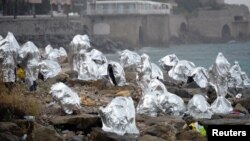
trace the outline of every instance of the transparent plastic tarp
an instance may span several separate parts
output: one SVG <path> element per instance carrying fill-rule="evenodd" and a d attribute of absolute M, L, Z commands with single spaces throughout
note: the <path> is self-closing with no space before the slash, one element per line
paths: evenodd
<path fill-rule="evenodd" d="M 171 55 L 167 55 L 159 60 L 159 63 L 162 68 L 166 70 L 168 70 L 175 66 L 179 60 L 177 56 L 174 54 L 169 54 Z"/>
<path fill-rule="evenodd" d="M 223 55 L 222 53 L 218 53 L 218 55 L 215 62 L 211 68 L 210 67 L 209 76 L 209 80 L 210 85 L 214 87 L 216 91 L 217 95 L 217 99 L 213 102 L 211 106 L 214 113 L 222 114 L 226 114 L 232 111 L 233 109 L 230 102 L 225 98 L 227 94 L 228 90 L 228 80 L 229 76 L 230 64 L 227 60 Z"/>
<path fill-rule="evenodd" d="M 129 50 L 125 50 L 121 52 L 120 55 L 120 62 L 124 69 L 130 69 L 135 70 L 137 66 L 141 63 L 141 59 L 140 55 L 139 55 L 135 52 Z"/>
<path fill-rule="evenodd" d="M 168 73 L 169 77 L 170 77 L 175 80 L 177 81 L 186 83 L 189 76 L 191 76 L 193 71 L 195 68 L 195 64 L 192 62 L 184 60 L 179 60 L 181 61 L 178 61 L 176 65 L 171 69 L 170 70 Z"/>
<path fill-rule="evenodd" d="M 156 78 L 163 80 L 164 80 L 164 76 L 162 70 L 161 71 L 160 67 L 158 67 L 155 63 L 151 63 L 152 69 L 152 77 L 153 79 Z"/>
<path fill-rule="evenodd" d="M 206 101 L 205 97 L 199 94 L 197 94 L 193 96 L 191 100 L 189 100 L 187 107 L 187 113 L 196 119 L 203 119 L 201 118 L 211 119 L 211 118 L 213 114 L 210 104 Z"/>
<path fill-rule="evenodd" d="M 142 91 L 142 96 L 137 107 L 137 113 L 141 114 L 145 114 L 151 116 L 157 116 L 158 113 L 162 113 L 167 115 L 182 116 L 183 116 L 184 113 L 186 108 L 185 107 L 184 101 L 178 96 L 167 91 L 167 90 L 163 84 L 157 79 L 152 79 L 148 85 L 149 86 L 143 86 L 147 88 L 148 89 L 143 88 Z"/>
<path fill-rule="evenodd" d="M 63 83 L 60 82 L 55 84 L 51 87 L 50 93 L 55 101 L 57 101 L 61 106 L 66 114 L 71 114 L 75 111 L 79 110 L 81 107 L 80 102 L 81 102 L 79 97 L 77 93 L 73 91 L 73 90 Z"/>
<path fill-rule="evenodd" d="M 139 134 L 139 131 L 136 126 L 135 119 L 136 117 L 134 105 L 133 101 L 131 97 L 117 97 L 111 101 L 105 108 L 101 107 L 100 108 L 100 114 L 103 126 L 102 129 L 107 132 L 110 132 L 115 133 L 119 135 L 130 134 Z"/>
<path fill-rule="evenodd" d="M 52 78 L 59 74 L 61 71 L 61 67 L 57 61 L 49 60 L 44 60 L 40 62 L 39 65 L 40 72 L 42 73 L 45 79 L 45 80 L 49 78 Z"/>
<path fill-rule="evenodd" d="M 69 54 L 69 58 L 70 64 L 73 69 L 73 70 L 78 71 L 79 71 L 80 63 L 79 65 L 80 61 L 80 51 L 82 50 L 86 50 L 90 48 L 91 47 L 90 45 L 90 41 L 88 36 L 86 35 L 75 35 L 73 39 L 70 44 Z"/>
<path fill-rule="evenodd" d="M 125 73 L 123 69 L 123 68 L 120 63 L 112 61 L 110 61 L 109 64 L 111 64 L 113 69 L 113 71 L 117 85 L 120 86 L 124 86 L 126 83 Z"/>
<path fill-rule="evenodd" d="M 40 58 L 39 50 L 38 49 L 34 44 L 34 43 L 29 41 L 25 43 L 18 52 L 21 63 L 24 64 L 26 71 L 26 78 L 28 81 L 28 85 L 31 86 L 36 79 L 37 81 L 38 75 L 38 69 L 39 71 L 38 65 Z"/>
<path fill-rule="evenodd" d="M 193 79 L 200 88 L 206 88 L 208 85 L 208 79 L 209 75 L 208 77 L 208 72 L 205 68 L 201 67 L 198 67 L 194 69 L 191 75 L 193 78 Z"/>

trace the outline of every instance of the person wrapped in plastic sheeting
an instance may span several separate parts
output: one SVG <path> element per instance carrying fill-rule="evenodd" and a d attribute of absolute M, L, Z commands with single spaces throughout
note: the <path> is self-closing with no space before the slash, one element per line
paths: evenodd
<path fill-rule="evenodd" d="M 69 61 L 72 69 L 73 67 L 73 70 L 78 71 L 80 67 L 80 51 L 82 50 L 86 50 L 90 48 L 91 48 L 90 43 L 89 37 L 86 35 L 75 35 L 73 39 L 70 44 L 69 55 Z"/>
<path fill-rule="evenodd" d="M 97 66 L 98 79 L 102 78 L 103 76 L 107 75 L 107 69 L 108 63 L 107 59 L 103 54 L 103 53 L 98 50 L 94 49 L 92 49 L 89 53 L 88 51 L 88 55 L 91 59 Z"/>
<path fill-rule="evenodd" d="M 142 54 L 141 57 L 141 63 L 138 65 L 137 70 L 137 77 L 138 81 L 140 81 L 142 83 L 147 83 L 145 84 L 149 83 L 152 78 L 152 67 L 151 65 L 149 56 L 146 54 Z"/>
<path fill-rule="evenodd" d="M 110 61 L 108 65 L 108 67 L 109 79 L 112 84 L 116 86 L 124 86 L 126 83 L 125 73 L 122 66 L 117 62 L 111 61 Z"/>
<path fill-rule="evenodd" d="M 49 45 L 45 47 L 45 52 L 44 56 L 46 59 L 56 61 L 62 63 L 67 59 L 67 54 L 66 50 L 62 47 L 61 47 L 58 49 L 52 49 L 54 48 L 50 45 Z"/>
<path fill-rule="evenodd" d="M 3 81 L 7 87 L 11 88 L 11 85 L 15 82 L 16 78 L 15 75 L 15 71 L 17 63 L 17 53 L 20 48 L 20 47 L 14 36 L 11 32 L 8 32 L 8 33 L 5 39 L 2 39 L 0 42 L 0 60 L 2 64 L 1 64 L 3 79 Z"/>
<path fill-rule="evenodd" d="M 139 131 L 137 127 L 136 126 L 135 118 L 136 118 L 135 110 L 133 101 L 131 97 L 117 97 L 111 101 L 105 108 L 101 107 L 100 108 L 100 115 L 102 122 L 103 126 L 102 129 L 107 132 L 110 132 L 115 133 L 122 136 L 127 133 L 128 134 L 139 134 Z"/>
<path fill-rule="evenodd" d="M 191 100 L 189 100 L 187 107 L 187 114 L 191 115 L 193 118 L 197 119 L 201 119 L 205 118 L 207 119 L 211 119 L 211 118 L 213 114 L 211 107 L 207 101 L 206 100 L 204 96 L 199 94 L 197 94 L 193 96 Z"/>
<path fill-rule="evenodd" d="M 184 113 L 186 108 L 185 107 L 184 101 L 178 96 L 174 94 L 168 92 L 164 84 L 163 84 L 157 79 L 152 79 L 148 85 L 149 86 L 144 86 L 148 88 L 149 89 L 143 89 L 142 92 L 143 94 L 139 103 L 137 107 L 137 112 L 140 114 L 146 114 L 152 116 L 157 116 L 158 113 L 168 114 L 176 116 L 183 116 Z"/>
<path fill-rule="evenodd" d="M 73 90 L 63 83 L 62 82 L 58 82 L 60 83 L 53 84 L 51 88 L 50 93 L 55 101 L 59 103 L 63 109 L 66 114 L 73 114 L 74 112 L 78 113 L 81 108 L 81 101 L 77 93 L 73 91 Z"/>
<path fill-rule="evenodd" d="M 120 62 L 123 67 L 125 71 L 128 70 L 136 70 L 137 66 L 141 63 L 141 59 L 140 55 L 139 55 L 135 52 L 128 50 L 123 50 L 120 54 L 119 52 L 120 56 Z"/>
<path fill-rule="evenodd" d="M 51 60 L 41 60 L 43 61 L 39 62 L 38 67 L 39 65 L 39 69 L 42 74 L 43 75 L 45 80 L 49 78 L 52 78 L 59 74 L 61 71 L 61 67 L 58 62 Z"/>
<path fill-rule="evenodd" d="M 166 93 L 158 95 L 157 100 L 157 104 L 156 104 L 161 113 L 165 114 L 166 115 L 172 115 L 178 117 L 178 116 L 181 117 L 183 116 L 186 110 L 186 108 L 184 102 L 181 97 L 178 96 L 169 92 L 167 93 Z"/>
<path fill-rule="evenodd" d="M 155 63 L 151 63 L 152 71 L 152 76 L 153 80 L 155 78 L 162 80 L 164 80 L 164 76 L 162 71 L 161 71 L 160 67 L 158 67 Z"/>
<path fill-rule="evenodd" d="M 97 80 L 99 77 L 98 68 L 96 64 L 89 55 L 91 55 L 84 50 L 81 50 L 79 54 L 80 54 L 79 63 L 80 67 L 79 65 L 79 70 L 77 71 L 78 73 L 78 79 L 83 80 Z"/>
<path fill-rule="evenodd" d="M 188 77 L 191 77 L 192 75 L 192 73 L 195 68 L 195 64 L 192 62 L 184 60 L 179 60 L 181 61 L 178 61 L 176 65 L 171 69 L 170 70 L 168 73 L 169 77 L 177 81 L 182 83 L 186 83 L 188 79 Z"/>
<path fill-rule="evenodd" d="M 173 67 L 176 65 L 179 60 L 177 56 L 174 54 L 169 54 L 171 55 L 166 55 L 166 56 L 162 58 L 158 61 L 160 65 L 163 69 L 168 71 Z"/>
<path fill-rule="evenodd" d="M 245 72 L 242 72 L 241 76 L 243 81 L 244 86 L 246 87 L 250 87 L 250 80 Z"/>
<path fill-rule="evenodd" d="M 26 78 L 30 91 L 35 91 L 37 87 L 37 83 L 36 81 L 38 78 L 38 73 L 39 69 L 38 64 L 40 60 L 40 56 L 39 51 L 36 45 L 32 42 L 28 41 L 23 45 L 19 51 L 19 56 L 21 63 L 22 64 L 23 64 L 26 71 Z"/>
<path fill-rule="evenodd" d="M 228 90 L 228 79 L 230 76 L 229 69 L 230 71 L 230 64 L 226 58 L 225 58 L 221 52 L 219 52 L 215 62 L 209 71 L 209 84 L 214 87 L 217 94 L 217 99 L 212 103 L 211 107 L 214 113 L 222 114 L 226 114 L 232 111 L 233 109 L 230 102 L 225 98 L 227 94 Z"/>
<path fill-rule="evenodd" d="M 15 81 L 15 69 L 16 65 L 15 56 L 16 52 L 15 48 L 11 47 L 9 43 L 7 42 L 4 43 L 4 44 L 0 46 L 0 58 L 2 61 L 2 66 L 1 64 L 2 70 L 3 79 L 2 79 L 5 84 L 8 85 L 7 83 L 14 83 Z"/>
<path fill-rule="evenodd" d="M 208 85 L 208 72 L 205 68 L 201 67 L 196 67 L 198 68 L 195 68 L 191 74 L 191 76 L 194 81 L 200 88 L 206 88 Z"/>
<path fill-rule="evenodd" d="M 243 76 L 246 75 L 245 73 L 241 71 L 241 67 L 240 67 L 238 62 L 236 61 L 235 60 L 235 64 L 231 67 L 229 73 L 230 71 L 230 76 L 228 86 L 232 88 L 241 88 L 248 87 L 246 86 L 250 84 L 245 83 L 243 82 L 247 82 L 246 80 L 248 79 L 243 79 L 248 77 L 246 76 L 247 77 Z M 249 79 L 248 80 L 249 82 Z"/>

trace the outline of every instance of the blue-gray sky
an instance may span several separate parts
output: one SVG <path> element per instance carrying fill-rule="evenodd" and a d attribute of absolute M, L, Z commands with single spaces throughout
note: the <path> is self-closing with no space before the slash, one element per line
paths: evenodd
<path fill-rule="evenodd" d="M 234 4 L 244 4 L 248 6 L 250 10 L 250 0 L 225 0 L 225 3 Z"/>

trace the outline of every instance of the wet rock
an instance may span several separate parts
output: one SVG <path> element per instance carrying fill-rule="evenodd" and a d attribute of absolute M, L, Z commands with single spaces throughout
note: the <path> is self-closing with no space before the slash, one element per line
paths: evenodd
<path fill-rule="evenodd" d="M 1 132 L 0 135 L 0 141 L 21 141 L 21 140 L 18 136 L 11 134 L 13 133 L 7 132 Z"/>
<path fill-rule="evenodd" d="M 79 136 L 74 136 L 71 138 L 66 141 L 88 141 L 88 138 L 82 135 L 77 135 Z"/>
<path fill-rule="evenodd" d="M 190 93 L 186 90 L 182 88 L 176 87 L 171 87 L 167 86 L 167 90 L 172 93 L 177 95 L 183 98 L 192 98 L 192 94 Z"/>
<path fill-rule="evenodd" d="M 91 137 L 91 141 L 137 141 L 137 138 L 139 138 L 135 135 L 131 135 L 125 134 L 124 136 L 120 136 L 114 133 L 111 133 L 103 131 L 101 128 L 92 128 Z"/>
<path fill-rule="evenodd" d="M 47 127 L 39 125 L 40 124 L 35 124 L 34 129 L 32 132 L 31 137 L 31 141 L 63 141 L 63 138 L 61 137 L 60 136 L 56 131 L 56 130 L 51 127 Z"/>
<path fill-rule="evenodd" d="M 161 138 L 149 135 L 145 135 L 141 137 L 140 137 L 138 141 L 167 141 Z"/>
<path fill-rule="evenodd" d="M 250 111 L 250 98 L 246 99 L 242 99 L 234 101 L 235 103 L 239 103 L 240 104 L 248 110 L 249 113 Z"/>
<path fill-rule="evenodd" d="M 186 123 L 184 120 L 178 117 L 168 116 L 151 117 L 147 116 L 140 115 L 136 115 L 136 119 L 137 123 L 142 123 L 146 125 L 146 126 L 161 125 L 171 125 L 173 126 L 178 130 L 182 129 L 183 127 Z M 140 130 L 141 132 L 141 129 Z"/>
<path fill-rule="evenodd" d="M 54 118 L 50 119 L 51 123 L 56 126 L 64 126 L 64 128 L 72 129 L 77 130 L 83 130 L 87 129 L 91 127 L 101 127 L 101 121 L 99 116 L 95 115 L 86 114 L 82 114 L 80 115 L 62 116 L 52 117 Z"/>
<path fill-rule="evenodd" d="M 17 124 L 10 122 L 0 122 L 0 132 L 11 131 L 16 131 L 20 130 L 20 128 Z"/>
<path fill-rule="evenodd" d="M 249 114 L 248 110 L 239 103 L 237 104 L 236 105 L 234 108 L 235 111 L 238 111 L 245 114 L 249 115 Z"/>
<path fill-rule="evenodd" d="M 150 135 L 155 136 L 171 141 L 175 141 L 176 139 L 176 135 L 178 131 L 177 130 L 174 126 L 167 124 L 163 124 L 161 125 L 155 125 L 148 128 L 145 132 L 145 133 Z"/>
<path fill-rule="evenodd" d="M 246 125 L 250 124 L 250 119 L 245 118 L 235 119 L 226 119 L 226 121 L 223 117 L 222 119 L 206 120 L 201 120 L 199 121 L 201 124 L 206 126 L 207 125 Z"/>
<path fill-rule="evenodd" d="M 181 130 L 177 135 L 177 140 L 193 140 L 202 141 L 206 141 L 207 140 L 206 137 L 201 137 L 199 133 L 195 131 L 191 130 Z"/>

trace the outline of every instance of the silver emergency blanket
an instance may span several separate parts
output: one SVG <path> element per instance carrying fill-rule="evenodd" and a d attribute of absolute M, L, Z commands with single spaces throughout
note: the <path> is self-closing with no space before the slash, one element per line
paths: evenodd
<path fill-rule="evenodd" d="M 228 90 L 228 80 L 229 76 L 230 64 L 227 60 L 223 55 L 222 53 L 218 53 L 218 55 L 215 62 L 211 68 L 210 67 L 209 76 L 209 81 L 210 85 L 214 87 L 216 91 L 217 95 L 217 99 L 212 103 L 211 107 L 214 113 L 222 114 L 226 114 L 232 111 L 233 109 L 230 102 L 225 98 L 227 94 Z"/>
<path fill-rule="evenodd" d="M 0 34 L 0 42 L 3 38 Z"/>
<path fill-rule="evenodd" d="M 33 42 L 28 41 L 21 47 L 18 53 L 19 55 L 20 61 L 25 65 L 26 75 L 27 82 L 30 87 L 36 79 L 37 81 L 38 76 L 38 72 L 39 70 L 38 65 L 40 58 L 39 50 L 38 49 Z"/>
<path fill-rule="evenodd" d="M 184 102 L 182 98 L 176 95 L 169 92 L 167 93 L 158 95 L 157 99 L 157 103 L 156 104 L 158 108 L 160 111 L 161 112 L 167 115 L 170 115 L 182 117 L 184 114 L 186 110 L 186 108 Z"/>
<path fill-rule="evenodd" d="M 166 55 L 166 56 L 162 58 L 158 61 L 160 65 L 162 68 L 167 70 L 170 69 L 176 65 L 179 60 L 177 56 L 174 54 L 169 54 L 171 55 Z"/>
<path fill-rule="evenodd" d="M 205 68 L 201 67 L 199 67 L 195 68 L 192 72 L 191 75 L 193 78 L 193 79 L 200 88 L 206 88 L 208 85 L 208 79 L 209 75 L 208 77 L 208 72 Z"/>
<path fill-rule="evenodd" d="M 235 60 L 235 64 L 231 67 L 229 73 L 230 71 L 230 76 L 228 86 L 234 88 L 241 88 L 248 87 L 250 86 L 250 82 L 247 75 L 246 74 L 246 73 L 241 71 L 241 67 L 240 67 L 238 62 L 236 61 Z"/>
<path fill-rule="evenodd" d="M 191 76 L 193 71 L 195 68 L 195 64 L 192 62 L 184 60 L 179 60 L 181 61 L 178 61 L 176 65 L 172 67 L 168 73 L 169 77 L 170 77 L 175 80 L 177 81 L 186 83 L 189 76 Z"/>
<path fill-rule="evenodd" d="M 95 49 L 93 49 L 89 52 L 88 52 L 85 50 L 81 50 L 79 54 L 80 55 L 79 62 L 79 69 L 77 69 L 78 75 L 78 79 L 85 80 L 95 80 L 100 79 L 104 76 L 107 75 L 107 70 L 108 62 L 105 56 L 99 51 Z"/>
<path fill-rule="evenodd" d="M 107 59 L 104 55 L 103 53 L 98 50 L 94 49 L 92 49 L 89 53 L 88 51 L 88 56 L 90 57 L 92 61 L 94 61 L 97 66 L 98 71 L 97 69 L 98 75 L 99 77 L 97 78 L 101 78 L 103 76 L 107 75 L 107 69 L 108 63 Z"/>
<path fill-rule="evenodd" d="M 4 43 L 4 44 L 0 46 L 0 60 L 2 60 L 2 66 L 1 64 L 2 70 L 1 69 L 3 78 L 0 78 L 4 81 L 2 82 L 14 82 L 15 80 L 15 66 L 16 68 L 15 57 L 14 59 L 16 53 L 16 49 L 10 46 L 11 45 L 7 42 Z"/>
<path fill-rule="evenodd" d="M 144 88 L 142 88 L 142 92 L 143 94 L 139 103 L 137 107 L 137 113 L 141 114 L 145 114 L 151 116 L 157 116 L 158 113 L 161 113 L 169 115 L 179 116 L 183 116 L 184 113 L 186 108 L 185 107 L 184 101 L 178 96 L 167 91 L 167 90 L 163 84 L 157 79 L 152 79 L 148 85 L 149 86 L 144 86 Z"/>
<path fill-rule="evenodd" d="M 144 83 L 148 83 L 152 78 L 152 67 L 151 65 L 149 56 L 146 54 L 142 54 L 141 57 L 141 61 L 139 65 L 137 67 L 137 77 L 138 81 L 140 81 Z"/>
<path fill-rule="evenodd" d="M 107 132 L 110 132 L 115 133 L 119 135 L 130 134 L 139 134 L 139 131 L 136 126 L 135 119 L 136 117 L 134 105 L 133 101 L 131 97 L 117 97 L 111 101 L 105 108 L 101 107 L 100 108 L 100 114 L 103 126 L 102 129 Z"/>
<path fill-rule="evenodd" d="M 61 71 L 61 67 L 57 61 L 49 60 L 41 60 L 43 61 L 39 62 L 39 64 L 38 64 L 40 72 L 42 73 L 45 79 L 45 80 L 49 78 L 52 78 L 58 75 Z"/>
<path fill-rule="evenodd" d="M 69 54 L 69 58 L 70 64 L 73 69 L 73 70 L 78 71 L 79 71 L 80 63 L 80 51 L 82 50 L 86 50 L 90 48 L 91 47 L 90 45 L 90 41 L 88 36 L 86 35 L 75 35 L 73 39 L 70 44 Z"/>
<path fill-rule="evenodd" d="M 128 50 L 124 50 L 118 54 L 120 54 L 120 62 L 124 69 L 127 70 L 127 69 L 130 70 L 135 70 L 140 63 L 141 63 L 141 59 L 140 55 L 139 55 L 135 52 Z"/>
<path fill-rule="evenodd" d="M 3 82 L 14 82 L 15 80 L 15 69 L 17 61 L 17 53 L 20 48 L 20 47 L 17 41 L 14 36 L 11 32 L 8 32 L 8 33 L 5 39 L 0 40 L 0 60 L 2 60 L 2 64 L 1 66 L 2 68 Z"/>
<path fill-rule="evenodd" d="M 164 76 L 162 70 L 161 71 L 160 67 L 158 67 L 155 63 L 151 63 L 152 71 L 152 77 L 153 79 L 156 78 L 163 80 L 164 80 Z"/>
<path fill-rule="evenodd" d="M 124 86 L 126 83 L 125 73 L 123 69 L 123 68 L 120 63 L 112 61 L 110 61 L 109 64 L 111 64 L 113 69 L 113 71 L 115 78 L 116 81 L 118 86 Z M 110 82 L 112 83 L 111 79 Z"/>
<path fill-rule="evenodd" d="M 241 76 L 243 80 L 243 83 L 245 87 L 250 87 L 250 80 L 245 72 L 242 72 Z"/>
<path fill-rule="evenodd" d="M 61 47 L 58 49 L 55 48 L 54 50 L 53 47 L 50 45 L 49 45 L 45 47 L 45 55 L 44 55 L 47 60 L 51 60 L 60 62 L 60 63 L 64 62 L 67 58 L 67 54 L 66 50 L 62 47 Z"/>
<path fill-rule="evenodd" d="M 80 55 L 79 62 L 79 69 L 77 70 L 78 74 L 78 79 L 83 80 L 87 80 L 85 81 L 92 80 L 97 80 L 99 76 L 98 69 L 97 65 L 96 64 L 91 58 L 88 53 L 84 50 L 81 50 L 79 54 Z"/>
<path fill-rule="evenodd" d="M 213 114 L 210 104 L 208 103 L 203 95 L 197 94 L 193 96 L 191 100 L 189 100 L 187 107 L 187 114 L 188 114 L 195 118 L 196 119 L 203 119 L 201 118 L 211 119 L 211 118 Z"/>
<path fill-rule="evenodd" d="M 59 103 L 66 114 L 71 114 L 75 111 L 73 110 L 79 110 L 81 108 L 80 104 L 81 101 L 77 93 L 73 91 L 73 90 L 63 83 L 62 82 L 58 82 L 60 83 L 53 84 L 51 88 L 50 93 L 55 101 Z"/>

